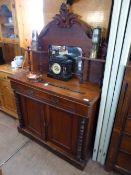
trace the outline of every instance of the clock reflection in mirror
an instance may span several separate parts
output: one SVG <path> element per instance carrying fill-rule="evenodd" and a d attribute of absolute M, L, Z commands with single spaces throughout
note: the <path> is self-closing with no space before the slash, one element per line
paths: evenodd
<path fill-rule="evenodd" d="M 72 61 L 72 73 L 76 74 L 74 73 L 79 74 L 82 70 L 82 61 L 81 59 L 83 55 L 83 52 L 81 48 L 80 47 L 70 46 L 66 46 L 60 45 L 62 46 L 58 45 L 60 46 L 56 45 L 49 45 L 49 63 L 57 58 L 60 58 L 58 59 L 57 60 L 57 64 L 59 61 L 62 62 L 61 60 L 65 58 L 65 60 L 67 59 Z M 65 73 L 67 68 L 65 67 L 64 67 L 63 70 Z M 58 66 L 57 67 L 58 69 Z"/>

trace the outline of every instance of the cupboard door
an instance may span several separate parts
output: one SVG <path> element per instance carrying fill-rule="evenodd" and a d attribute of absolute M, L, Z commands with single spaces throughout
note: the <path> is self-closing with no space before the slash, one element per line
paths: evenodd
<path fill-rule="evenodd" d="M 0 79 L 0 110 L 2 107 L 2 91 L 1 84 L 2 86 L 2 81 Z"/>
<path fill-rule="evenodd" d="M 40 138 L 45 138 L 45 134 L 44 130 L 45 128 L 45 124 L 44 120 L 45 114 L 44 110 L 45 106 L 41 103 L 37 101 L 26 97 L 20 96 L 21 104 L 21 110 L 24 120 L 24 127 L 35 136 L 39 137 Z"/>
<path fill-rule="evenodd" d="M 3 81 L 2 80 L 1 87 L 1 105 L 4 110 L 10 111 L 16 113 L 16 108 L 14 96 L 13 91 L 11 89 L 9 82 Z"/>
<path fill-rule="evenodd" d="M 47 111 L 48 116 L 48 120 L 47 124 L 48 126 L 47 141 L 64 151 L 70 154 L 74 154 L 73 155 L 76 153 L 77 139 L 78 132 L 77 131 L 78 129 L 79 119 L 78 117 L 73 115 L 69 113 L 59 109 L 59 110 L 53 107 L 48 106 L 48 113 Z"/>
<path fill-rule="evenodd" d="M 0 110 L 2 107 L 2 93 L 0 88 Z"/>

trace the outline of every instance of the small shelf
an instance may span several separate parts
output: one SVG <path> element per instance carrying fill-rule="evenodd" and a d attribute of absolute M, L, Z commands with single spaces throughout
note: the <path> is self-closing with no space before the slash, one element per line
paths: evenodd
<path fill-rule="evenodd" d="M 40 53 L 47 54 L 49 53 L 47 51 L 43 51 L 31 49 L 32 52 Z"/>
<path fill-rule="evenodd" d="M 88 58 L 84 57 L 86 58 L 82 58 L 86 61 L 99 62 L 104 63 L 107 61 L 103 59 L 96 59 Z"/>
<path fill-rule="evenodd" d="M 41 54 L 48 54 L 48 52 L 46 51 L 35 50 L 31 48 L 30 47 L 30 51 L 33 52 Z M 28 51 L 28 49 L 25 49 L 25 51 Z"/>

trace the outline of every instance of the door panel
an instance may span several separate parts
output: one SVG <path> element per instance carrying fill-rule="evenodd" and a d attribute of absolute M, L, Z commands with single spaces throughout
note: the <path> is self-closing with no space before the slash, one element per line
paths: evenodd
<path fill-rule="evenodd" d="M 2 99 L 1 88 L 0 91 L 0 108 L 2 108 Z"/>
<path fill-rule="evenodd" d="M 63 111 L 61 110 L 56 109 L 52 107 L 49 107 L 48 112 L 48 142 L 50 142 L 61 148 L 65 151 L 69 153 L 70 153 L 74 154 L 76 149 L 77 138 L 78 122 L 78 117 L 71 114 Z"/>
<path fill-rule="evenodd" d="M 120 146 L 120 150 L 121 149 L 129 153 L 130 155 L 131 153 L 131 137 L 128 135 L 123 135 Z"/>
<path fill-rule="evenodd" d="M 44 115 L 45 117 L 44 109 L 44 105 L 37 101 L 26 97 L 23 97 L 22 95 L 21 99 L 21 103 L 22 111 L 24 119 L 26 129 L 27 129 L 31 132 L 37 136 L 42 137 L 40 138 L 45 138 L 44 125 Z"/>
<path fill-rule="evenodd" d="M 3 108 L 16 113 L 16 108 L 14 96 L 13 91 L 11 89 L 9 82 L 3 81 L 1 85 L 1 100 L 2 106 Z"/>
<path fill-rule="evenodd" d="M 2 91 L 1 84 L 2 84 L 0 79 L 0 109 L 2 106 Z"/>

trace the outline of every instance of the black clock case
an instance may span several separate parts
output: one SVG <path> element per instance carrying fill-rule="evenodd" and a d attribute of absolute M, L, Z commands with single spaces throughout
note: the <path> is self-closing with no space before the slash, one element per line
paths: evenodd
<path fill-rule="evenodd" d="M 73 63 L 71 59 L 70 61 L 67 57 L 63 56 L 64 57 L 60 57 L 52 58 L 49 62 L 49 67 L 48 71 L 49 69 L 47 76 L 53 78 L 61 80 L 66 81 L 70 80 L 72 77 L 72 63 Z M 56 63 L 60 65 L 61 67 L 61 72 L 59 74 L 55 74 L 52 70 L 51 68 L 54 63 Z"/>

